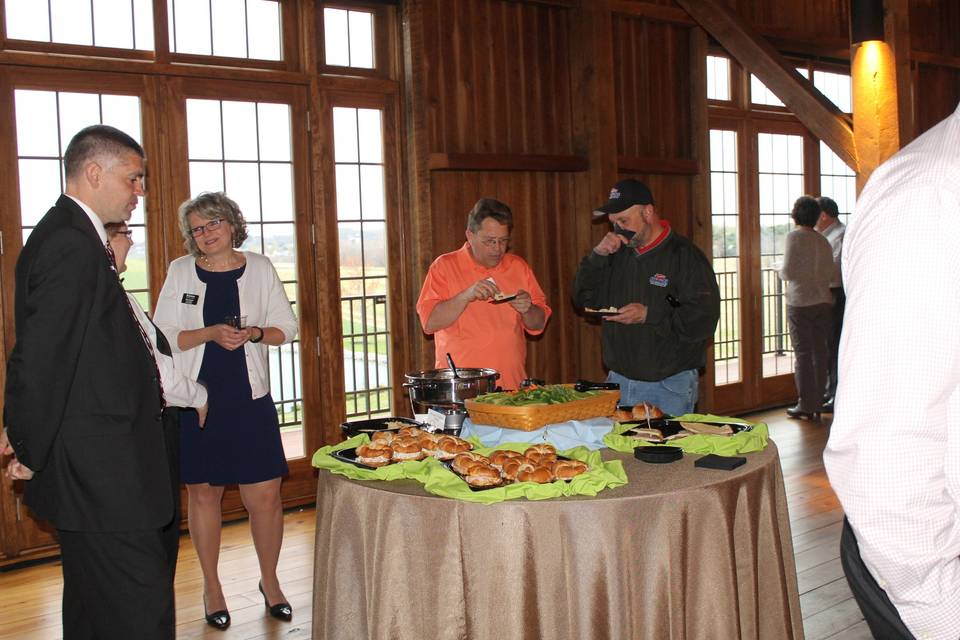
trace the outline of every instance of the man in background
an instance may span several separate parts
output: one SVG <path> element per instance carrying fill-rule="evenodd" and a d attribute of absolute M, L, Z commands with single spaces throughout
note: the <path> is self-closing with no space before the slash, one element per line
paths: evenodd
<path fill-rule="evenodd" d="M 839 221 L 839 211 L 836 202 L 827 196 L 816 198 L 820 208 L 820 215 L 814 228 L 829 241 L 833 253 L 834 271 L 830 284 L 832 303 L 831 333 L 828 339 L 829 355 L 828 377 L 824 394 L 822 411 L 832 413 L 837 386 L 838 357 L 840 338 L 842 330 L 845 301 L 841 270 L 841 256 L 845 225 Z"/>
<path fill-rule="evenodd" d="M 644 183 L 629 178 L 619 182 L 611 189 L 608 202 L 593 212 L 595 219 L 606 215 L 613 227 L 582 261 L 575 277 L 573 295 L 576 306 L 595 309 L 616 308 L 616 313 L 603 317 L 602 342 L 603 362 L 610 371 L 606 380 L 620 384 L 621 404 L 630 405 L 649 402 L 672 416 L 693 412 L 698 396 L 699 369 L 705 365 L 706 349 L 718 323 L 720 312 L 720 295 L 714 272 L 704 253 L 691 242 L 673 231 L 668 221 L 661 219 L 654 205 L 652 193 Z"/>
<path fill-rule="evenodd" d="M 34 228 L 21 252 L 16 265 L 16 343 L 8 361 L 4 413 L 5 434 L 0 442 L 2 453 L 15 455 L 6 468 L 9 476 L 26 481 L 25 500 L 36 515 L 52 523 L 59 535 L 64 579 L 63 628 L 65 640 L 145 639 L 169 640 L 174 637 L 173 577 L 161 530 L 174 519 L 174 498 L 161 418 L 163 404 L 157 367 L 150 347 L 133 316 L 106 243 L 105 223 L 127 222 L 143 193 L 145 162 L 143 148 L 127 134 L 110 126 L 96 125 L 79 131 L 63 154 L 67 190 Z"/>
<path fill-rule="evenodd" d="M 841 558 L 850 587 L 875 638 L 904 638 L 957 639 L 960 635 L 960 333 L 956 329 L 960 308 L 960 262 L 957 258 L 960 230 L 960 108 L 876 169 L 861 193 L 844 239 L 843 278 L 846 296 L 845 330 L 840 344 L 838 404 L 824 456 L 825 468 L 847 518 L 841 540 Z M 903 223 L 907 222 L 911 238 L 924 239 L 919 245 L 906 242 Z"/>
<path fill-rule="evenodd" d="M 435 367 L 447 367 L 446 354 L 450 354 L 458 367 L 485 367 L 497 370 L 501 375 L 499 383 L 504 389 L 517 389 L 525 377 L 526 334 L 537 335 L 542 332 L 551 313 L 544 293 L 525 259 L 508 252 L 513 225 L 513 215 L 508 205 L 491 198 L 480 198 L 468 214 L 465 243 L 459 250 L 439 256 L 429 269 L 416 306 L 424 333 L 435 335 Z"/>

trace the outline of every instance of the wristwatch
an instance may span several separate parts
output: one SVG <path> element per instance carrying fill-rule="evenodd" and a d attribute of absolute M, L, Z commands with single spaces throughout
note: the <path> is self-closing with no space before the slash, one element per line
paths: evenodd
<path fill-rule="evenodd" d="M 262 328 L 254 326 L 252 329 L 259 331 L 259 336 L 250 338 L 248 342 L 254 343 L 258 343 L 262 341 L 264 337 L 264 332 Z"/>

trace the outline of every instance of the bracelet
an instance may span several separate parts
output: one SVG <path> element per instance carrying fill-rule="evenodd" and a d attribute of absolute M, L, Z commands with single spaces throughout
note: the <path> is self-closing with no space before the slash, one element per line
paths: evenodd
<path fill-rule="evenodd" d="M 265 334 L 262 328 L 256 326 L 251 328 L 259 330 L 259 336 L 255 338 L 250 338 L 248 342 L 255 343 L 260 343 L 263 339 Z"/>

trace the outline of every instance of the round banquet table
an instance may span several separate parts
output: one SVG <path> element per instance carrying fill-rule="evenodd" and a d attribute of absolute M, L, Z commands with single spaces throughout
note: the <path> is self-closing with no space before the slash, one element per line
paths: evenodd
<path fill-rule="evenodd" d="M 797 582 L 782 474 L 776 448 L 772 440 L 764 451 L 745 455 L 747 463 L 733 471 L 694 468 L 695 454 L 671 464 L 645 464 L 626 454 L 604 450 L 604 460 L 622 459 L 630 483 L 589 497 L 573 497 L 541 501 L 513 500 L 487 506 L 434 496 L 413 480 L 358 482 L 321 470 L 318 481 L 313 620 L 313 639 L 509 640 L 516 639 L 783 640 L 803 637 Z"/>

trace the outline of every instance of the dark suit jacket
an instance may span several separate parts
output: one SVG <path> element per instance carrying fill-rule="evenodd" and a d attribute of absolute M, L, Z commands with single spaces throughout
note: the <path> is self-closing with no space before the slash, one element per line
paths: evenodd
<path fill-rule="evenodd" d="M 9 437 L 20 461 L 36 472 L 34 478 L 26 483 L 26 502 L 36 514 L 60 529 L 79 531 L 114 531 L 156 529 L 166 525 L 173 516 L 173 499 L 163 430 L 156 368 L 144 344 L 116 274 L 89 218 L 72 199 L 62 196 L 31 233 L 16 264 L 16 343 L 8 361 L 4 414 Z"/>

